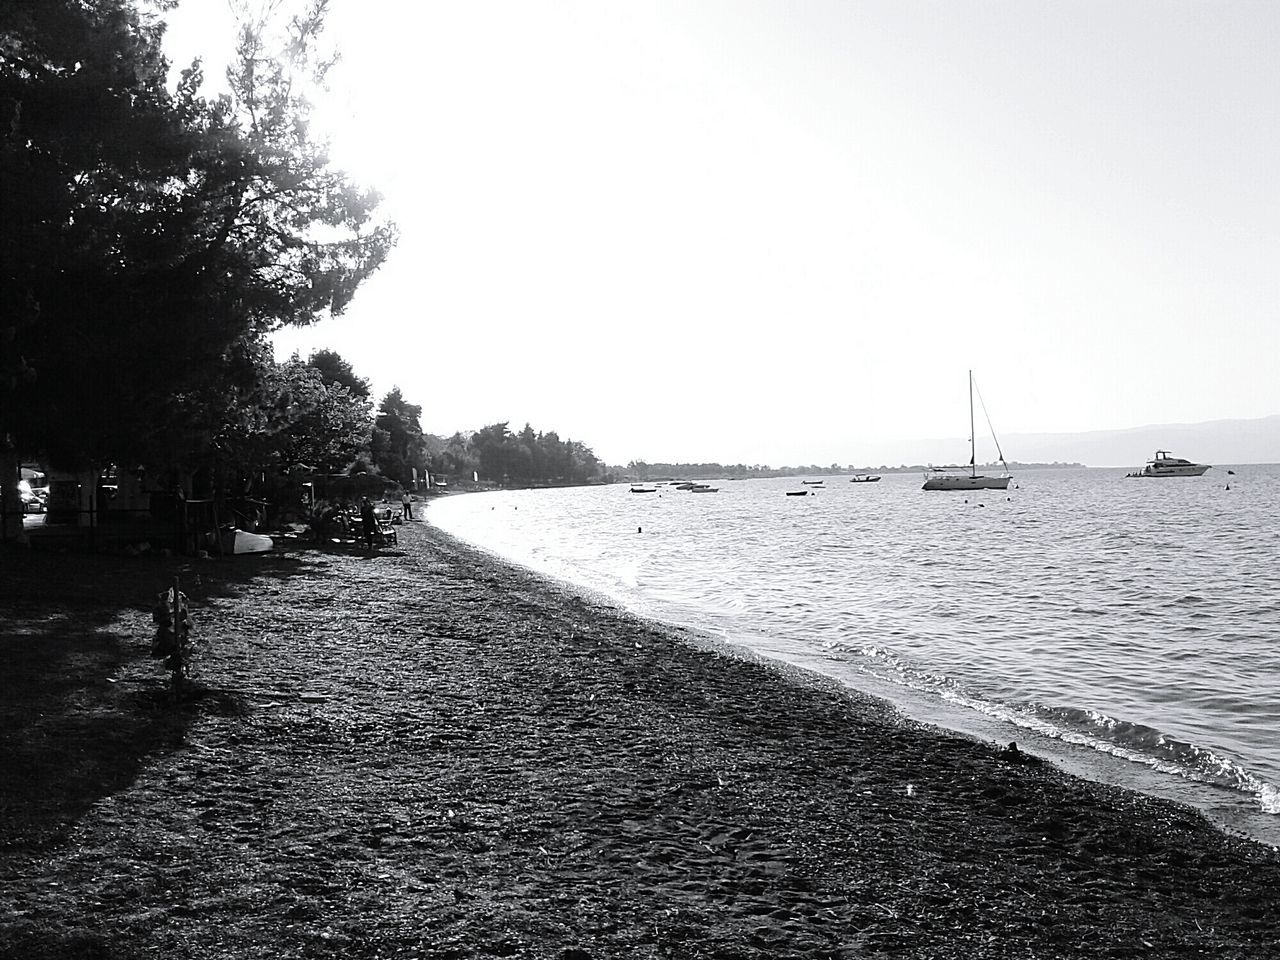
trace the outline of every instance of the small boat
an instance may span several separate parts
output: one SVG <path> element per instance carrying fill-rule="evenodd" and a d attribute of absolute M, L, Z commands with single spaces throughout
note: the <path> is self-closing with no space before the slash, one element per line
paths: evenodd
<path fill-rule="evenodd" d="M 849 479 L 852 483 L 871 483 L 880 481 L 881 477 L 877 475 L 856 475 Z"/>
<path fill-rule="evenodd" d="M 681 482 L 676 485 L 674 489 L 681 490 L 690 490 L 699 485 L 692 482 Z"/>
<path fill-rule="evenodd" d="M 692 487 L 689 492 L 694 493 L 715 493 L 719 491 L 719 487 L 712 487 L 706 484 L 700 484 Z"/>
<path fill-rule="evenodd" d="M 801 483 L 805 485 L 816 486 L 821 486 L 824 484 L 824 480 L 802 480 Z"/>
<path fill-rule="evenodd" d="M 807 490 L 801 490 L 799 491 L 786 491 L 785 494 L 787 496 L 808 496 L 811 492 Z"/>
<path fill-rule="evenodd" d="M 222 531 L 222 545 L 224 552 L 235 554 L 250 554 L 267 552 L 273 549 L 274 544 L 272 538 L 268 536 L 245 531 L 238 528 L 227 528 Z"/>
<path fill-rule="evenodd" d="M 993 431 L 991 436 L 995 442 L 1000 461 L 1005 469 L 1001 476 L 989 476 L 981 475 L 976 472 L 976 456 L 973 399 L 973 378 L 970 370 L 969 378 L 970 435 L 971 455 L 967 468 L 957 466 L 929 467 L 922 489 L 928 491 L 948 491 L 994 489 L 1003 490 L 1007 488 L 1011 478 L 1008 473 L 1008 467 Z"/>
<path fill-rule="evenodd" d="M 656 486 L 644 486 L 632 485 L 630 488 L 630 492 L 634 494 L 641 494 L 656 493 L 657 489 Z"/>
<path fill-rule="evenodd" d="M 1152 460 L 1148 461 L 1141 471 L 1129 474 L 1130 477 L 1183 477 L 1200 476 L 1210 469 L 1212 465 L 1194 463 L 1185 459 L 1173 457 L 1168 451 L 1158 450 Z"/>

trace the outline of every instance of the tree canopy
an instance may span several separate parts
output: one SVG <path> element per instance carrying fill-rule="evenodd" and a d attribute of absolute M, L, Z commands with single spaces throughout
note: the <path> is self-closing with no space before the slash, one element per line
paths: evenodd
<path fill-rule="evenodd" d="M 570 440 L 562 441 L 555 432 L 535 433 L 527 423 L 519 435 L 510 432 L 507 421 L 489 425 L 476 432 L 471 439 L 471 446 L 478 460 L 479 472 L 484 479 L 502 483 L 558 482 L 567 483 L 581 483 L 598 478 L 602 466 L 591 450 L 580 442 Z"/>
<path fill-rule="evenodd" d="M 247 371 L 236 359 L 280 324 L 305 324 L 345 309 L 360 282 L 381 264 L 394 240 L 394 227 L 374 216 L 377 198 L 330 167 L 325 149 L 309 133 L 310 108 L 295 78 L 322 79 L 326 65 L 314 51 L 326 8 L 323 0 L 282 26 L 278 45 L 265 23 L 244 23 L 227 95 L 204 99 L 200 65 L 187 67 L 172 93 L 166 85 L 169 68 L 160 47 L 164 23 L 129 0 L 17 0 L 0 12 L 0 212 L 0 388 L 17 394 L 0 405 L 0 429 L 16 447 L 67 465 L 150 459 L 182 423 L 209 421 L 212 411 L 193 409 L 194 398 L 218 396 L 218 377 Z"/>
<path fill-rule="evenodd" d="M 17 454 L 60 468 L 145 467 L 174 478 L 208 477 L 214 492 L 248 492 L 248 484 L 305 472 L 338 473 L 357 465 L 404 484 L 427 471 L 514 483 L 580 482 L 598 477 L 600 466 L 589 447 L 526 427 L 517 435 L 499 423 L 445 440 L 423 435 L 420 408 L 394 387 L 373 410 L 370 383 L 331 349 L 277 362 L 266 336 L 283 325 L 304 325 L 341 312 L 396 242 L 395 226 L 377 215 L 378 197 L 332 167 L 324 144 L 312 136 L 306 91 L 320 85 L 331 62 L 318 49 L 328 0 L 312 0 L 298 17 L 242 22 L 225 95 L 205 96 L 201 64 L 185 66 L 174 83 L 161 47 L 168 0 L 7 0 L 0 8 L 0 463 L 15 476 Z"/>
<path fill-rule="evenodd" d="M 407 485 L 417 476 L 422 476 L 427 470 L 427 453 L 420 422 L 423 407 L 406 402 L 399 387 L 394 387 L 381 402 L 375 424 L 373 444 L 373 457 L 383 474 Z"/>

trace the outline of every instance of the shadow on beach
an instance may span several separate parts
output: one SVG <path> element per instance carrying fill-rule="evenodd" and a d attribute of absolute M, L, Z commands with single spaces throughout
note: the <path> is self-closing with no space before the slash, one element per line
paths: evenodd
<path fill-rule="evenodd" d="M 154 599 L 177 578 L 195 609 L 198 637 L 200 609 L 217 600 L 240 601 L 276 582 L 314 575 L 316 567 L 306 551 L 291 547 L 272 554 L 205 560 L 160 556 L 128 557 L 69 551 L 10 548 L 0 552 L 0 608 L 5 611 L 0 647 L 0 770 L 0 849 L 39 847 L 55 841 L 98 800 L 128 786 L 149 757 L 182 745 L 192 719 L 201 714 L 238 712 L 237 693 L 195 684 L 186 702 L 176 704 L 168 688 L 168 672 L 149 656 Z"/>
<path fill-rule="evenodd" d="M 48 573 L 75 580 L 58 586 L 5 582 L 0 602 L 17 601 L 19 617 L 0 666 L 7 674 L 0 762 L 25 772 L 0 789 L 0 958 L 179 956 L 365 960 L 389 957 L 774 957 L 1053 958 L 1217 956 L 1269 960 L 1277 955 L 1280 853 L 1218 832 L 1193 810 L 1072 777 L 1017 750 L 946 734 L 906 721 L 883 703 L 692 644 L 686 635 L 588 600 L 465 546 L 424 525 L 391 551 L 299 551 L 197 565 L 71 557 Z M 147 657 L 150 601 L 175 570 L 190 581 L 197 628 L 210 638 L 209 696 L 176 711 L 158 699 L 164 672 Z"/>

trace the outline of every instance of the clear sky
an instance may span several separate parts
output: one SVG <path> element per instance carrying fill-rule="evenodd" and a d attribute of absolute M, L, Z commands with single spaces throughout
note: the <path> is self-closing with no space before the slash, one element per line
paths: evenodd
<path fill-rule="evenodd" d="M 321 112 L 337 164 L 382 191 L 401 244 L 342 316 L 277 336 L 277 355 L 334 348 L 382 393 L 395 384 L 424 409 L 423 429 L 445 435 L 503 420 L 586 442 L 606 462 L 689 460 L 778 464 L 955 461 L 965 452 L 926 441 L 968 436 L 966 371 L 972 367 L 1000 436 L 1280 414 L 1280 3 L 1169 0 L 718 2 L 334 0 L 326 38 L 342 52 Z M 177 64 L 201 51 L 212 69 L 226 60 L 233 32 L 221 0 L 187 0 L 173 17 L 170 48 Z"/>

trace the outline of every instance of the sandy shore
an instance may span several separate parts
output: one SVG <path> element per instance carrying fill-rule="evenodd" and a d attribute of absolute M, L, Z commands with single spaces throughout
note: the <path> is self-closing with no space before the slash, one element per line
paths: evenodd
<path fill-rule="evenodd" d="M 1270 848 L 1221 834 L 1188 809 L 1096 784 L 904 721 L 882 704 L 689 644 L 673 633 L 565 593 L 463 547 L 421 523 L 401 528 L 399 545 L 379 552 L 286 550 L 263 557 L 189 563 L 180 575 L 195 603 L 206 696 L 177 710 L 166 702 L 163 670 L 147 657 L 150 603 L 177 561 L 0 553 L 0 684 L 0 958 L 131 958 L 796 957 L 1051 958 L 1088 957 L 1280 958 L 1280 855 Z"/>

